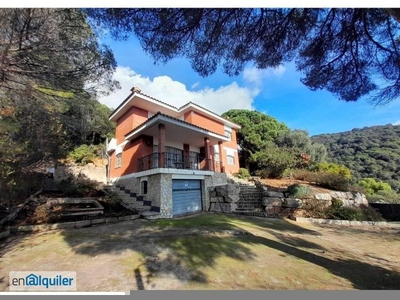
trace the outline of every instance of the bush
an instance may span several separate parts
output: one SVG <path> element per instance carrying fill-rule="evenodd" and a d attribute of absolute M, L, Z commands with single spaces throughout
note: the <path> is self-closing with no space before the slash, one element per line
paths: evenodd
<path fill-rule="evenodd" d="M 345 166 L 343 165 L 332 163 L 322 162 L 316 165 L 316 170 L 318 171 L 327 173 L 337 175 L 349 180 L 351 179 L 351 170 Z"/>
<path fill-rule="evenodd" d="M 269 176 L 271 172 L 269 170 L 265 169 L 261 170 L 257 170 L 255 173 L 255 175 L 261 177 L 259 178 L 263 179 L 269 178 Z"/>
<path fill-rule="evenodd" d="M 75 197 L 81 197 L 89 195 L 98 192 L 97 185 L 97 183 L 89 179 L 88 179 L 81 176 L 74 179 L 71 179 L 63 180 L 59 183 L 59 187 L 62 192 L 68 196 Z"/>
<path fill-rule="evenodd" d="M 333 207 L 330 207 L 327 211 L 327 217 L 331 219 L 345 220 L 356 221 L 362 221 L 364 220 L 364 216 L 361 210 L 362 209 L 350 207 L 341 207 L 337 208 Z"/>
<path fill-rule="evenodd" d="M 349 180 L 340 175 L 331 173 L 319 172 L 315 172 L 315 181 L 317 185 L 330 189 L 340 191 L 348 191 L 349 189 L 349 184 L 350 184 Z"/>
<path fill-rule="evenodd" d="M 296 184 L 294 184 L 289 186 L 287 191 L 288 193 L 291 197 L 300 198 L 311 198 L 313 195 L 313 191 L 310 187 L 302 185 Z"/>
<path fill-rule="evenodd" d="M 342 201 L 334 199 L 331 206 L 327 206 L 325 202 L 312 199 L 313 200 L 308 200 L 303 204 L 301 208 L 305 217 L 313 218 L 332 219 L 338 220 L 361 221 L 384 221 L 384 219 L 379 212 L 375 209 L 371 207 L 344 207 Z"/>
<path fill-rule="evenodd" d="M 367 195 L 367 198 L 370 203 L 372 203 L 376 202 L 380 200 L 384 200 L 387 203 L 391 203 L 395 204 L 399 203 L 400 205 L 400 195 L 398 194 L 393 190 L 381 190 L 371 195 Z"/>
<path fill-rule="evenodd" d="M 365 189 L 367 195 L 372 195 L 377 193 L 381 191 L 390 191 L 392 190 L 390 185 L 384 182 L 378 181 L 377 181 L 373 178 L 365 178 L 361 180 L 357 183 Z"/>
<path fill-rule="evenodd" d="M 313 218 L 320 218 L 324 219 L 327 218 L 326 209 L 327 209 L 326 204 L 324 201 L 320 201 L 315 199 L 312 199 L 305 201 L 301 207 L 304 217 Z"/>
<path fill-rule="evenodd" d="M 36 222 L 39 224 L 44 223 L 57 223 L 61 218 L 59 214 L 52 210 L 52 208 L 45 204 L 44 204 L 42 205 L 41 205 L 36 208 L 35 215 Z"/>
<path fill-rule="evenodd" d="M 341 208 L 343 205 L 343 201 L 339 199 L 332 199 L 331 204 L 332 202 L 331 206 L 332 208 L 337 209 Z"/>
<path fill-rule="evenodd" d="M 372 207 L 369 206 L 362 209 L 364 216 L 365 220 L 368 221 L 385 221 L 385 220 L 382 216 L 378 211 L 378 210 Z"/>
<path fill-rule="evenodd" d="M 238 172 L 234 174 L 234 176 L 239 178 L 241 179 L 245 179 L 250 177 L 250 175 L 247 169 L 243 168 L 240 168 Z"/>
<path fill-rule="evenodd" d="M 87 164 L 88 163 L 93 163 L 96 157 L 98 157 L 101 152 L 102 146 L 100 145 L 88 145 L 84 144 L 76 148 L 68 154 L 68 159 L 78 164 L 83 165 Z"/>

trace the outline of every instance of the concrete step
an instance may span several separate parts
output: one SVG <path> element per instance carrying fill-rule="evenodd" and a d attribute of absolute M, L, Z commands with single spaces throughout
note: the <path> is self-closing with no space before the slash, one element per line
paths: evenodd
<path fill-rule="evenodd" d="M 232 213 L 238 215 L 252 216 L 263 217 L 267 217 L 267 216 L 266 212 L 251 212 L 253 211 L 245 212 L 240 212 L 236 211 Z"/>
<path fill-rule="evenodd" d="M 151 211 L 144 211 L 146 212 L 142 212 L 141 215 L 144 218 L 150 220 L 158 219 L 162 218 L 160 213 Z"/>

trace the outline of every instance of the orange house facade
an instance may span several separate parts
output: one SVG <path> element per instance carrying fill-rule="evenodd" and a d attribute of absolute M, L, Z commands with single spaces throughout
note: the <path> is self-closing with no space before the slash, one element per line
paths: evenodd
<path fill-rule="evenodd" d="M 204 108 L 193 103 L 188 103 L 179 108 L 175 107 L 144 94 L 137 88 L 131 88 L 131 94 L 110 114 L 110 120 L 116 122 L 115 138 L 106 146 L 109 157 L 108 174 L 108 180 L 121 186 L 151 202 L 151 207 L 163 217 L 167 218 L 208 209 L 208 188 L 217 185 L 226 184 L 227 174 L 232 174 L 239 171 L 238 147 L 236 133 L 240 126 Z"/>

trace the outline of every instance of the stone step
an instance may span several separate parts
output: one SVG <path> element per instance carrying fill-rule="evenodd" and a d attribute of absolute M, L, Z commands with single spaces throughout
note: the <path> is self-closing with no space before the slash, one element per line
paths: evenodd
<path fill-rule="evenodd" d="M 265 211 L 262 207 L 258 207 L 244 208 L 239 208 L 239 207 L 234 211 Z"/>
<path fill-rule="evenodd" d="M 263 217 L 267 217 L 267 216 L 266 212 L 239 212 L 236 211 L 232 213 L 238 215 L 252 216 Z"/>

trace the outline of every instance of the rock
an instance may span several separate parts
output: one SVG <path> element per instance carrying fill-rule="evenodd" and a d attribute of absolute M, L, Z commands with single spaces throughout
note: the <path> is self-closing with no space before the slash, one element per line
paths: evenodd
<path fill-rule="evenodd" d="M 239 201 L 240 200 L 239 191 L 240 193 L 240 188 L 238 185 L 234 184 L 225 184 L 227 185 L 223 185 L 215 187 L 216 194 L 218 197 L 222 197 L 224 198 L 224 202 L 231 203 L 235 203 Z"/>
<path fill-rule="evenodd" d="M 211 203 L 210 207 L 210 211 L 219 212 L 230 213 L 236 210 L 237 208 L 237 204 L 233 203 Z"/>
<path fill-rule="evenodd" d="M 265 193 L 267 197 L 271 197 L 284 198 L 284 196 L 283 192 L 270 191 L 266 191 L 266 193 Z"/>
<path fill-rule="evenodd" d="M 271 216 L 278 215 L 280 213 L 281 209 L 281 207 L 268 207 L 265 209 L 267 216 Z"/>
<path fill-rule="evenodd" d="M 210 195 L 211 199 L 212 197 L 216 197 L 217 195 L 216 191 L 214 190 L 212 191 L 210 191 Z"/>
<path fill-rule="evenodd" d="M 365 195 L 357 192 L 358 193 L 354 193 L 354 203 L 356 206 L 360 206 L 363 205 L 367 206 L 369 205 L 368 200 L 367 200 Z"/>
<path fill-rule="evenodd" d="M 286 207 L 293 208 L 297 208 L 301 206 L 302 202 L 300 199 L 290 198 L 285 198 L 284 201 L 283 206 Z"/>
<path fill-rule="evenodd" d="M 211 197 L 210 200 L 210 202 L 224 202 L 224 198 L 222 197 Z"/>
<path fill-rule="evenodd" d="M 349 196 L 347 192 L 333 191 L 331 191 L 330 194 L 332 198 L 342 200 L 348 200 L 350 199 L 354 197 L 351 194 L 351 198 L 349 198 Z"/>
<path fill-rule="evenodd" d="M 319 200 L 323 200 L 328 201 L 332 200 L 331 194 L 327 193 L 317 193 L 314 195 L 315 199 Z"/>
<path fill-rule="evenodd" d="M 282 206 L 282 199 L 274 197 L 264 197 L 262 201 L 262 205 L 263 205 L 267 207 L 278 207 Z"/>
<path fill-rule="evenodd" d="M 343 206 L 346 207 L 353 207 L 354 203 L 354 201 L 352 200 L 345 200 L 339 199 L 343 202 Z"/>

